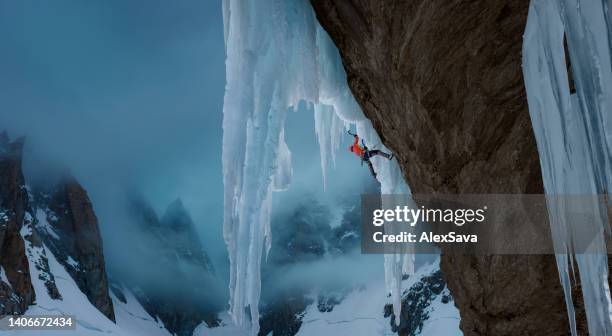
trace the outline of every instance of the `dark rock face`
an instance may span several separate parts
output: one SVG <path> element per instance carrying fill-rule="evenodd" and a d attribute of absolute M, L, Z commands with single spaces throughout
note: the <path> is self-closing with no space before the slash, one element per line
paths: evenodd
<path fill-rule="evenodd" d="M 260 329 L 259 336 L 269 335 L 271 331 L 273 335 L 288 336 L 292 336 L 297 334 L 302 324 L 302 318 L 308 305 L 312 304 L 312 300 L 308 299 L 301 293 L 293 293 L 293 295 L 288 293 L 282 296 L 282 300 L 275 301 L 267 305 L 263 311 L 260 320 Z"/>
<path fill-rule="evenodd" d="M 529 117 L 521 67 L 521 48 L 529 1 L 525 0 L 499 1 L 469 1 L 425 0 L 409 1 L 345 0 L 311 0 L 318 19 L 339 48 L 352 92 L 366 115 L 372 122 L 385 145 L 395 153 L 406 179 L 414 193 L 543 193 L 538 155 Z M 467 335 L 566 335 L 569 329 L 564 301 L 554 258 L 550 256 L 499 256 L 481 257 L 444 255 L 440 265 L 461 315 L 461 330 Z"/>
<path fill-rule="evenodd" d="M 173 241 L 174 249 L 177 254 L 179 259 L 187 260 L 202 269 L 214 275 L 214 268 L 208 256 L 204 250 L 195 228 L 194 222 L 179 198 L 169 205 L 161 219 L 161 223 L 164 229 L 164 235 L 168 240 Z"/>
<path fill-rule="evenodd" d="M 134 195 L 128 208 L 129 216 L 136 227 L 134 241 L 134 250 L 130 252 L 144 265 L 153 265 L 137 272 L 146 272 L 146 274 L 136 274 L 123 271 L 115 276 L 122 285 L 132 291 L 138 300 L 150 315 L 160 319 L 169 331 L 180 336 L 191 335 L 196 327 L 204 321 L 210 327 L 218 325 L 217 312 L 222 308 L 218 306 L 219 298 L 213 285 L 215 283 L 213 266 L 200 241 L 192 219 L 179 199 L 169 205 L 163 216 L 159 219 L 153 208 L 138 195 Z"/>
<path fill-rule="evenodd" d="M 312 0 L 318 19 L 338 46 L 348 75 L 349 85 L 368 118 L 373 122 L 383 141 L 395 152 L 410 186 L 422 193 L 468 193 L 512 192 L 517 193 L 542 192 L 542 187 L 538 157 L 528 112 L 521 67 L 521 45 L 529 1 L 387 1 L 383 3 L 371 0 Z"/>
<path fill-rule="evenodd" d="M 99 230 L 97 218 L 87 193 L 79 183 L 72 177 L 67 175 L 53 190 L 46 192 L 39 192 L 36 197 L 38 211 L 42 211 L 53 235 L 41 223 L 37 223 L 36 228 L 46 245 L 75 281 L 80 289 L 94 306 L 110 319 L 114 321 L 114 312 L 108 289 L 108 281 L 105 266 L 102 241 Z"/>
<path fill-rule="evenodd" d="M 102 246 L 95 215 L 86 193 L 80 185 L 72 179 L 67 180 L 50 196 L 38 197 L 37 204 L 32 203 L 32 199 L 26 186 L 21 167 L 22 139 L 11 143 L 5 133 L 0 138 L 0 265 L 10 284 L 0 281 L 0 316 L 8 314 L 24 314 L 28 305 L 35 304 L 35 295 L 32 285 L 31 271 L 38 274 L 38 280 L 42 281 L 51 299 L 61 300 L 62 296 L 56 285 L 54 276 L 50 270 L 46 251 L 43 247 L 43 242 L 64 266 L 93 304 L 110 319 L 114 319 L 113 307 L 108 293 Z M 42 210 L 43 225 L 36 214 Z"/>
<path fill-rule="evenodd" d="M 272 233 L 275 238 L 272 242 L 272 246 L 268 260 L 264 266 L 276 267 L 289 265 L 301 262 L 305 262 L 314 261 L 322 258 L 326 251 L 326 242 L 330 237 L 332 230 L 329 224 L 330 214 L 327 208 L 313 200 L 314 201 L 306 201 L 304 205 L 299 206 L 288 214 L 280 215 L 273 219 L 272 226 Z M 265 277 L 267 272 L 263 272 Z"/>
<path fill-rule="evenodd" d="M 440 302 L 443 304 L 451 304 L 452 298 L 448 292 L 441 271 L 438 270 L 431 274 L 424 276 L 407 290 L 402 294 L 402 309 L 399 323 L 396 322 L 396 317 L 393 313 L 392 305 L 388 304 L 384 309 L 385 317 L 391 317 L 390 320 L 392 330 L 403 336 L 412 336 L 419 335 L 423 329 L 424 323 L 429 319 L 431 310 L 429 308 L 436 299 L 440 296 Z"/>
<path fill-rule="evenodd" d="M 0 273 L 8 279 L 9 285 L 0 279 L 0 317 L 9 314 L 23 314 L 29 305 L 35 301 L 35 294 L 31 282 L 28 260 L 25 253 L 24 241 L 20 233 L 28 205 L 28 196 L 21 167 L 21 158 L 23 143 L 23 138 L 10 143 L 7 134 L 3 132 L 0 136 Z"/>
<path fill-rule="evenodd" d="M 307 198 L 303 203 L 287 213 L 279 214 L 272 219 L 273 238 L 271 251 L 263 267 L 271 266 L 271 268 L 262 273 L 264 277 L 273 272 L 276 267 L 289 265 L 297 263 L 314 261 L 322 259 L 326 253 L 335 256 L 348 253 L 358 248 L 361 242 L 360 237 L 361 209 L 357 207 L 349 209 L 343 213 L 339 223 L 336 227 L 332 227 L 330 223 L 332 216 L 329 209 L 314 199 Z M 352 199 L 349 204 L 355 204 L 358 200 Z"/>
<path fill-rule="evenodd" d="M 332 312 L 335 306 L 341 303 L 346 297 L 349 291 L 345 289 L 344 291 L 319 294 L 317 298 L 317 308 L 319 312 Z"/>
<path fill-rule="evenodd" d="M 31 265 L 38 271 L 38 279 L 43 282 L 50 298 L 61 301 L 62 297 L 57 287 L 54 276 L 50 269 L 46 251 L 43 247 L 43 242 L 39 233 L 34 228 L 37 222 L 36 218 L 32 214 L 31 208 L 26 214 L 23 224 L 22 235 L 26 244 L 26 255 Z"/>

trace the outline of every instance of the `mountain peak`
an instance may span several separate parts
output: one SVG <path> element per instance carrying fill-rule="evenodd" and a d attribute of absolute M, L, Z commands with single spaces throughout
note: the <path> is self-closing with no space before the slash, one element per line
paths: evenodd
<path fill-rule="evenodd" d="M 169 204 L 167 210 L 173 209 L 174 210 L 178 210 L 185 211 L 186 213 L 186 209 L 184 207 L 184 205 L 181 198 L 179 197 L 177 197 L 174 201 Z"/>
<path fill-rule="evenodd" d="M 9 156 L 14 157 L 20 158 L 22 153 L 23 146 L 25 142 L 25 137 L 20 137 L 12 141 L 10 139 L 6 131 L 2 131 L 0 134 L 0 154 L 4 154 Z"/>
<path fill-rule="evenodd" d="M 182 200 L 179 197 L 171 203 L 168 206 L 163 216 L 161 221 L 167 226 L 171 227 L 175 229 L 193 229 L 194 224 L 192 219 L 189 213 L 183 204 Z"/>

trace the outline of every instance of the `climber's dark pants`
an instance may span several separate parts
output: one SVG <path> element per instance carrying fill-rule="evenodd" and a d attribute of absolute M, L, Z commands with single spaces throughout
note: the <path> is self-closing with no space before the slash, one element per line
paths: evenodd
<path fill-rule="evenodd" d="M 370 160 L 371 157 L 376 156 L 382 156 L 388 159 L 391 157 L 390 154 L 382 152 L 383 151 L 377 150 L 369 150 L 364 153 L 364 155 L 363 160 L 367 163 L 371 173 L 374 177 L 376 177 L 376 173 Z"/>
<path fill-rule="evenodd" d="M 365 161 L 367 164 L 371 173 L 374 177 L 376 177 L 376 173 L 375 172 L 372 164 L 370 160 Z"/>
<path fill-rule="evenodd" d="M 366 156 L 368 161 L 370 157 L 376 156 L 382 156 L 388 159 L 390 158 L 390 154 L 385 153 L 379 150 L 370 150 L 365 154 L 365 158 Z"/>

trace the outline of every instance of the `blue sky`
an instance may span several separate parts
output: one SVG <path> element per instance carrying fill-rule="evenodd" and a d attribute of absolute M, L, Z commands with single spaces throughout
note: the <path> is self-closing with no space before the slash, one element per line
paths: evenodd
<path fill-rule="evenodd" d="M 121 221 L 117 217 L 118 195 L 127 185 L 139 188 L 160 213 L 174 198 L 181 197 L 198 224 L 205 246 L 213 258 L 219 262 L 225 258 L 222 230 L 221 122 L 225 77 L 223 27 L 220 1 L 200 0 L 165 1 L 157 0 L 128 1 L 118 0 L 83 1 L 77 0 L 31 1 L 0 0 L 0 129 L 8 129 L 10 136 L 27 135 L 26 169 L 33 174 L 40 170 L 39 159 L 51 158 L 67 166 L 88 190 L 99 217 L 107 250 L 115 250 L 114 235 L 120 231 Z M 316 142 L 312 113 L 302 106 L 298 112 L 290 112 L 287 121 L 287 141 L 294 155 L 294 183 L 289 191 L 275 196 L 276 206 L 287 206 L 308 192 L 330 204 L 339 196 L 348 193 L 360 193 L 371 181 L 366 168 L 347 151 L 340 151 L 336 172 L 331 171 L 328 193 L 323 193 L 318 146 Z M 109 251 L 109 262 L 113 262 L 114 251 Z"/>

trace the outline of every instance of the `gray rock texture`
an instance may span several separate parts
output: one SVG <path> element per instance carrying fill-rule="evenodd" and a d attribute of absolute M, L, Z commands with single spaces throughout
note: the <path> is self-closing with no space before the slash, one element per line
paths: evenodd
<path fill-rule="evenodd" d="M 412 0 L 311 0 L 317 18 L 339 49 L 351 90 L 366 116 L 370 119 L 385 145 L 394 152 L 413 193 L 499 193 L 543 193 L 538 154 L 529 116 L 521 65 L 522 36 L 526 22 L 529 0 L 492 1 Z M 565 305 L 554 256 L 455 256 L 443 255 L 441 265 L 446 281 L 461 315 L 461 328 L 465 335 L 567 335 L 569 330 Z M 579 329 L 584 330 L 584 320 L 579 315 Z"/>
<path fill-rule="evenodd" d="M 1 270 L 10 284 L 0 281 L 0 317 L 15 314 L 23 314 L 29 305 L 35 301 L 35 294 L 31 282 L 28 260 L 25 253 L 24 241 L 20 233 L 28 205 L 28 195 L 21 167 L 22 150 L 24 141 L 20 139 L 11 142 L 6 133 L 1 133 L 0 138 L 0 264 Z"/>
<path fill-rule="evenodd" d="M 85 189 L 70 175 L 66 174 L 58 184 L 48 193 L 40 193 L 37 199 L 37 206 L 46 212 L 47 221 L 59 238 L 50 237 L 45 230 L 39 230 L 47 246 L 76 282 L 80 289 L 94 306 L 110 319 L 114 321 L 114 313 L 112 301 L 109 295 L 109 288 L 103 249 L 103 244 L 96 215 L 93 206 Z"/>

